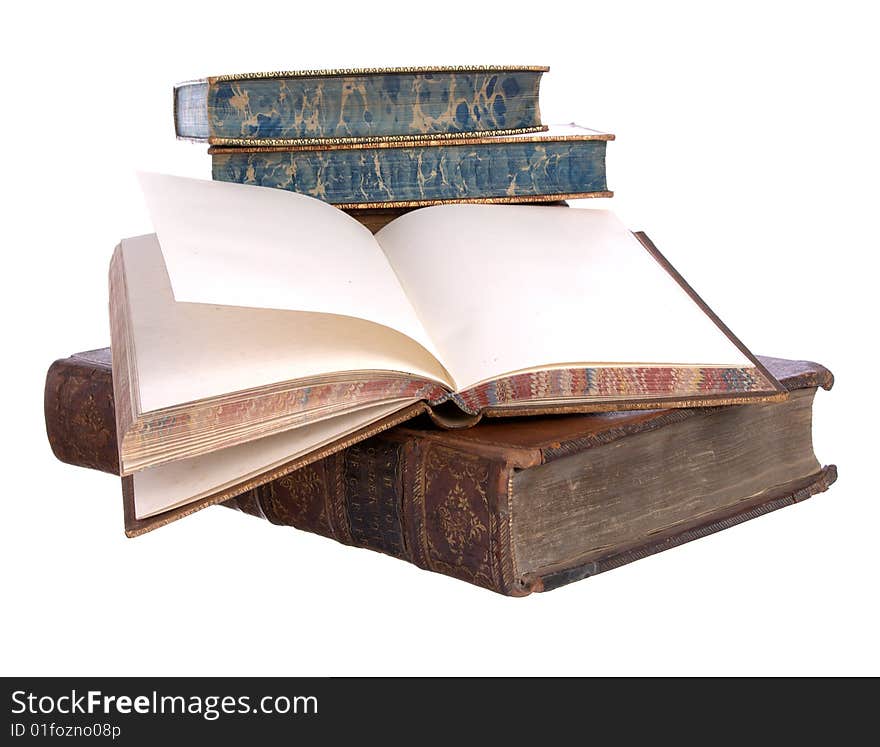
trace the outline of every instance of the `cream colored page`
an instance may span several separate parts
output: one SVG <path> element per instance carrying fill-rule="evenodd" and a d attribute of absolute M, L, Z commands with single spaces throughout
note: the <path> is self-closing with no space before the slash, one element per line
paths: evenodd
<path fill-rule="evenodd" d="M 426 208 L 404 215 L 388 225 L 376 236 L 460 390 L 513 371 L 564 364 L 687 364 L 752 365 L 610 211 L 574 208 L 482 205 L 455 205 Z"/>
<path fill-rule="evenodd" d="M 325 313 L 361 318 L 399 330 L 431 350 L 431 344 L 385 257 L 368 230 L 347 214 L 317 199 L 277 189 L 148 173 L 139 175 L 153 225 L 160 243 L 176 301 Z"/>
<path fill-rule="evenodd" d="M 141 412 L 148 411 L 281 382 L 348 371 L 398 371 L 451 384 L 442 367 L 429 352 L 408 337 L 385 326 L 358 319 L 334 315 L 175 302 L 155 235 L 123 240 L 122 251 L 129 306 L 129 321 L 133 336 Z"/>
<path fill-rule="evenodd" d="M 412 404 L 416 400 L 403 400 L 366 408 L 244 444 L 141 471 L 134 475 L 135 515 L 139 520 L 218 492 L 318 449 Z"/>

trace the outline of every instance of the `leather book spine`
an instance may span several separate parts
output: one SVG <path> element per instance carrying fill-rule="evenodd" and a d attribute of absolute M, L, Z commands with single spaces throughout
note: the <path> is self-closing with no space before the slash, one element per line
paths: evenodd
<path fill-rule="evenodd" d="M 508 486 L 511 467 L 503 453 L 474 446 L 462 448 L 427 438 L 408 438 L 403 473 L 402 507 L 409 559 L 421 568 L 454 577 L 503 594 L 516 595 L 521 593 L 514 580 L 508 514 Z"/>
<path fill-rule="evenodd" d="M 514 582 L 506 508 L 509 466 L 504 460 L 472 449 L 451 448 L 430 440 L 390 433 L 379 435 L 230 500 L 227 505 L 277 524 L 316 533 L 345 544 L 381 552 L 410 562 L 423 569 L 448 575 L 505 594 L 526 593 Z"/>
<path fill-rule="evenodd" d="M 47 372 L 44 394 L 44 412 L 48 439 L 53 452 L 60 461 L 114 474 L 119 472 L 114 401 L 109 348 L 77 354 L 54 362 Z"/>

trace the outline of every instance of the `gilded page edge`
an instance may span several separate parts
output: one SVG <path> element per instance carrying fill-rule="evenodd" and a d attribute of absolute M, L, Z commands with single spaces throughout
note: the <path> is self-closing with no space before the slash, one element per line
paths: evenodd
<path fill-rule="evenodd" d="M 423 402 L 417 402 L 383 419 L 334 442 L 264 473 L 256 477 L 238 484 L 205 498 L 145 519 L 135 519 L 133 480 L 130 476 L 122 478 L 125 535 L 131 539 L 171 523 L 203 509 L 222 502 L 286 475 L 300 468 L 331 455 L 424 413 L 429 406 Z"/>

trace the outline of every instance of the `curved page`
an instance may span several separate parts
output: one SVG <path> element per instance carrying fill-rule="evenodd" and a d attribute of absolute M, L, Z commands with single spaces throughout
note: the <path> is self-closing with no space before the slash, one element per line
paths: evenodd
<path fill-rule="evenodd" d="M 325 314 L 175 302 L 155 235 L 126 239 L 120 244 L 125 270 L 129 322 L 140 412 L 146 412 L 277 383 L 350 371 L 400 371 L 415 376 L 451 384 L 441 365 L 416 341 L 386 326 L 350 317 Z"/>
<path fill-rule="evenodd" d="M 413 400 L 402 400 L 366 408 L 296 429 L 199 456 L 144 470 L 134 474 L 135 518 L 142 519 L 219 492 L 320 448 L 413 403 Z"/>
<path fill-rule="evenodd" d="M 526 206 L 454 205 L 421 209 L 398 218 L 379 232 L 376 237 L 392 264 L 410 300 L 429 332 L 459 391 L 513 372 L 564 366 L 663 365 L 754 366 L 610 210 Z"/>
<path fill-rule="evenodd" d="M 317 199 L 281 190 L 142 172 L 139 176 L 153 225 L 158 236 L 176 302 L 184 302 L 311 312 L 350 316 L 385 325 L 412 338 L 433 353 L 433 345 L 407 299 L 387 259 L 368 230 L 345 213 Z"/>

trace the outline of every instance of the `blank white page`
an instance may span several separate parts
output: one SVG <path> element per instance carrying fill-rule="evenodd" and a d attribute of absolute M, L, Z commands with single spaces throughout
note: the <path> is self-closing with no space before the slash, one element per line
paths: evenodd
<path fill-rule="evenodd" d="M 153 225 L 161 246 L 176 301 L 314 312 L 351 316 L 382 324 L 408 335 L 430 350 L 431 344 L 386 259 L 369 230 L 342 211 L 320 200 L 283 190 L 143 172 L 139 177 Z"/>
<path fill-rule="evenodd" d="M 569 364 L 575 366 L 630 364 L 691 364 L 744 366 L 753 365 L 610 211 L 555 207 L 479 205 L 452 205 L 427 208 L 403 215 L 376 235 L 460 391 L 483 381 L 525 369 Z"/>
<path fill-rule="evenodd" d="M 125 239 L 121 246 L 128 296 L 128 320 L 133 338 L 141 413 L 252 388 L 308 377 L 348 371 L 401 371 L 451 384 L 441 365 L 418 343 L 393 329 L 360 319 L 324 314 L 175 302 L 155 235 Z"/>

